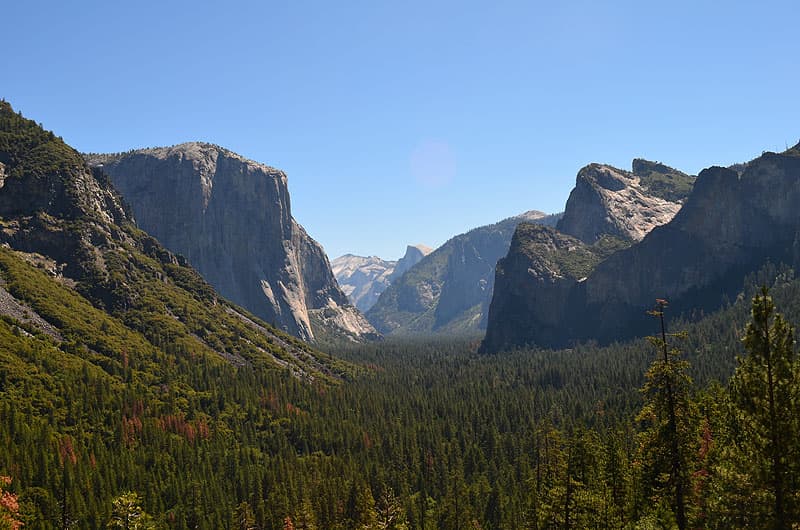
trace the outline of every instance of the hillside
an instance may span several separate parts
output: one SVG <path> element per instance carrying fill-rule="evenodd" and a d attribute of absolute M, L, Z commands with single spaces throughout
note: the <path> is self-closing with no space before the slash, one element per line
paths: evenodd
<path fill-rule="evenodd" d="M 245 404 L 268 398 L 276 405 L 251 411 L 249 423 L 263 433 L 270 432 L 270 422 L 289 414 L 285 404 L 296 386 L 328 387 L 357 372 L 353 366 L 335 359 L 272 327 L 220 297 L 193 269 L 136 226 L 105 175 L 87 167 L 77 152 L 2 102 L 0 108 L 0 382 L 2 413 L 0 468 L 11 471 L 25 491 L 38 493 L 30 508 L 48 522 L 63 511 L 83 528 L 104 527 L 112 496 L 153 473 L 163 474 L 183 460 L 183 481 L 151 483 L 165 503 L 191 494 L 191 488 L 211 472 L 207 462 L 186 455 L 199 443 L 208 448 L 250 439 L 240 425 Z M 272 436 L 248 443 L 272 454 L 280 446 Z M 222 502 L 222 490 L 207 492 L 209 502 Z M 90 485 L 95 494 L 68 485 L 74 482 Z M 67 499 L 55 496 L 63 487 L 67 489 Z M 36 466 L 22 464 L 36 459 Z M 189 517 L 184 511 L 174 516 Z"/>

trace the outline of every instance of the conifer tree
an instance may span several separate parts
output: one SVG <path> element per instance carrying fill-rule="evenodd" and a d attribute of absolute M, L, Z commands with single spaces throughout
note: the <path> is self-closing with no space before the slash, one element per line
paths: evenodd
<path fill-rule="evenodd" d="M 150 516 L 141 508 L 141 500 L 138 494 L 134 492 L 126 492 L 114 499 L 112 506 L 112 515 L 107 525 L 108 529 L 131 530 L 153 530 L 155 526 Z"/>
<path fill-rule="evenodd" d="M 794 344 L 794 331 L 782 315 L 778 313 L 766 287 L 752 300 L 751 321 L 747 326 L 743 340 L 748 355 L 741 358 L 731 381 L 731 388 L 740 435 L 740 447 L 749 457 L 752 486 L 756 489 L 752 498 L 765 498 L 756 491 L 766 489 L 769 506 L 764 507 L 765 517 L 772 528 L 787 529 L 797 520 L 792 501 L 798 491 L 790 485 L 791 464 L 796 464 L 792 450 L 799 432 L 793 413 L 798 402 L 797 375 L 798 366 Z"/>
<path fill-rule="evenodd" d="M 648 338 L 658 351 L 657 356 L 646 373 L 646 383 L 642 389 L 645 399 L 645 404 L 637 418 L 647 427 L 640 435 L 641 444 L 640 448 L 645 477 L 644 485 L 652 494 L 644 496 L 650 501 L 658 500 L 663 491 L 663 500 L 669 505 L 675 517 L 675 522 L 680 530 L 687 528 L 686 496 L 689 484 L 689 460 L 692 442 L 691 415 L 689 393 L 692 379 L 688 376 L 688 362 L 680 358 L 680 350 L 669 347 L 664 319 L 664 312 L 667 305 L 666 300 L 657 299 L 655 309 L 649 313 L 660 319 L 661 335 Z"/>
<path fill-rule="evenodd" d="M 252 508 L 248 502 L 244 501 L 237 505 L 234 510 L 233 517 L 234 528 L 237 530 L 256 530 L 255 516 Z"/>

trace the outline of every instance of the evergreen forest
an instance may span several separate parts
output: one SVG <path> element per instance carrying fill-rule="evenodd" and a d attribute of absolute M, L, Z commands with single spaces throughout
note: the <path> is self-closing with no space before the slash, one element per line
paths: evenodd
<path fill-rule="evenodd" d="M 799 366 L 795 350 L 796 322 L 800 321 L 800 283 L 791 269 L 768 264 L 747 280 L 739 297 L 719 311 L 690 322 L 669 317 L 668 301 L 654 301 L 651 338 L 604 346 L 581 344 L 565 350 L 520 350 L 494 355 L 478 355 L 475 339 L 390 340 L 366 345 L 329 345 L 325 348 L 353 368 L 345 379 L 308 382 L 285 370 L 221 363 L 185 362 L 156 384 L 134 367 L 110 370 L 73 343 L 71 349 L 10 316 L 0 320 L 0 422 L 1 528 L 107 528 L 308 529 L 395 528 L 789 528 L 798 523 L 800 427 L 796 414 Z M 40 272 L 5 255 L 2 262 L 4 283 L 22 285 Z"/>

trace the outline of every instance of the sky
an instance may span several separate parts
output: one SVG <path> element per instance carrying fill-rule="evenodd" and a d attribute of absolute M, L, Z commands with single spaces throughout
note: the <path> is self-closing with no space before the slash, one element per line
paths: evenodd
<path fill-rule="evenodd" d="M 790 146 L 800 141 L 800 41 L 797 37 L 798 6 L 791 1 L 484 1 L 328 1 L 180 2 L 50 1 L 28 0 L 4 3 L 0 72 L 0 96 L 82 152 L 112 152 L 198 140 L 214 143 L 287 172 L 294 216 L 333 258 L 347 252 L 396 260 L 408 244 L 421 243 L 436 247 L 454 235 L 532 209 L 550 213 L 562 210 L 580 168 L 594 161 L 629 169 L 633 157 L 658 160 L 693 174 L 710 165 L 727 165 Z"/>

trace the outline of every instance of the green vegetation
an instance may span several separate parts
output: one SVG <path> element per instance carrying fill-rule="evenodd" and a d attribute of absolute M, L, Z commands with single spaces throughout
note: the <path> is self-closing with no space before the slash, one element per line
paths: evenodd
<path fill-rule="evenodd" d="M 562 276 L 578 280 L 587 277 L 597 266 L 601 262 L 614 253 L 630 246 L 630 242 L 617 237 L 606 234 L 593 244 L 588 245 L 577 239 L 561 233 L 550 227 L 545 227 L 529 223 L 522 223 L 518 226 L 512 246 L 512 254 L 515 248 L 525 254 L 533 262 L 542 262 L 550 270 Z"/>
<path fill-rule="evenodd" d="M 696 177 L 692 176 L 660 163 L 639 159 L 635 159 L 633 163 L 633 173 L 640 177 L 640 185 L 651 194 L 666 200 L 677 202 L 685 200 L 693 188 Z"/>
<path fill-rule="evenodd" d="M 8 102 L 0 100 L 0 162 L 11 168 L 8 176 L 17 177 L 24 175 L 42 176 L 51 173 L 73 171 L 84 166 L 83 160 L 79 153 L 64 143 L 61 139 L 30 120 L 23 118 L 21 114 L 15 113 Z"/>
<path fill-rule="evenodd" d="M 579 279 L 587 277 L 597 266 L 601 262 L 616 251 L 629 247 L 631 242 L 609 235 L 604 235 L 592 245 L 585 245 L 579 242 L 576 246 L 568 248 L 560 248 L 543 254 L 543 256 L 557 266 L 559 271 L 572 278 Z"/>
<path fill-rule="evenodd" d="M 378 324 L 378 331 L 387 334 L 395 330 L 417 332 L 432 331 L 435 321 L 436 303 L 446 278 L 448 262 L 455 249 L 449 242 L 424 258 L 386 289 L 374 306 L 368 311 L 370 321 Z"/>
<path fill-rule="evenodd" d="M 686 359 L 663 365 L 663 349 L 642 340 L 600 348 L 588 344 L 561 351 L 517 351 L 495 356 L 475 355 L 476 342 L 432 341 L 397 341 L 341 348 L 336 354 L 369 368 L 358 377 L 339 385 L 308 384 L 284 371 L 241 366 L 201 356 L 181 365 L 179 354 L 150 365 L 148 355 L 133 355 L 135 347 L 156 356 L 161 351 L 140 333 L 110 327 L 128 349 L 128 362 L 76 345 L 70 346 L 11 319 L 0 320 L 0 443 L 0 472 L 12 475 L 27 528 L 58 528 L 64 518 L 82 528 L 102 528 L 113 518 L 114 500 L 133 490 L 141 496 L 139 506 L 163 528 L 203 528 L 355 528 L 466 528 L 619 527 L 675 522 L 664 377 L 675 369 L 686 370 L 698 387 L 681 375 L 679 428 L 688 527 L 730 528 L 753 520 L 739 500 L 757 493 L 767 515 L 773 494 L 766 470 L 770 454 L 749 429 L 736 428 L 746 420 L 758 428 L 764 413 L 739 406 L 719 384 L 736 370 L 735 354 L 744 352 L 734 330 L 746 328 L 748 299 L 759 292 L 749 287 L 740 301 L 694 325 L 675 324 L 687 330 L 680 342 Z M 788 269 L 768 267 L 749 283 L 770 282 L 776 303 L 794 318 L 800 316 L 800 284 Z M 21 269 L 58 297 L 77 296 L 6 251 L 3 269 L 9 290 L 20 283 Z M 799 434 L 791 429 L 784 437 L 792 453 Z M 746 370 L 744 356 L 734 382 Z M 787 481 L 787 499 L 797 493 Z M 644 378 L 651 356 L 658 359 Z M 794 477 L 795 459 L 785 475 Z"/>

